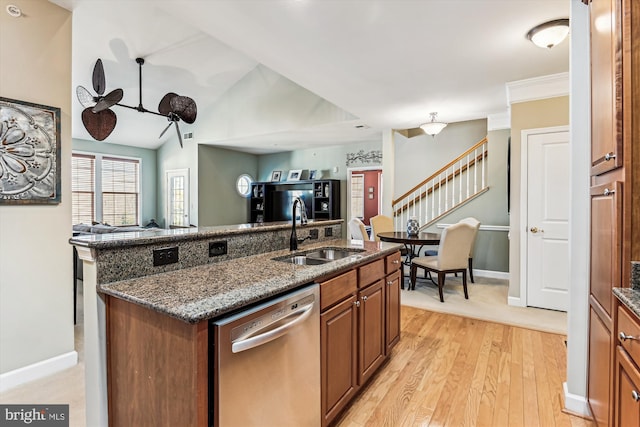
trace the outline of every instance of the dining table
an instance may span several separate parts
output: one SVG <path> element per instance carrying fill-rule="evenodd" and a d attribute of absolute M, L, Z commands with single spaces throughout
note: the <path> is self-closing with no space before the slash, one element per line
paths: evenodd
<path fill-rule="evenodd" d="M 424 246 L 439 245 L 441 236 L 439 233 L 425 232 L 421 232 L 417 234 L 410 234 L 405 231 L 393 231 L 389 232 L 381 232 L 376 234 L 382 242 L 403 243 L 406 249 L 403 264 L 408 266 L 410 271 L 412 260 L 413 258 L 417 257 Z"/>

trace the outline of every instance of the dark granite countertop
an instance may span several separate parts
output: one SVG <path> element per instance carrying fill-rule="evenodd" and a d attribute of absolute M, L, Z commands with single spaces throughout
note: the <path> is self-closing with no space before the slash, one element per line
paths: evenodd
<path fill-rule="evenodd" d="M 613 288 L 613 292 L 616 297 L 626 306 L 640 319 L 640 290 L 631 288 Z"/>
<path fill-rule="evenodd" d="M 99 249 L 103 249 L 161 243 L 167 243 L 199 239 L 213 238 L 223 236 L 278 230 L 291 229 L 291 222 L 286 221 L 278 222 L 256 223 L 203 227 L 197 227 L 173 229 L 154 229 L 139 231 L 120 232 L 100 234 L 90 234 L 75 236 L 68 240 L 73 245 Z M 298 230 L 307 227 L 319 227 L 344 223 L 343 219 L 335 220 L 311 220 L 305 225 L 297 225 Z"/>
<path fill-rule="evenodd" d="M 318 278 L 352 268 L 358 264 L 369 261 L 400 249 L 401 245 L 381 242 L 338 240 L 332 240 L 310 245 L 305 245 L 304 249 L 296 252 L 307 252 L 311 249 L 322 247 L 343 247 L 365 250 L 352 256 L 320 265 L 308 266 L 276 261 L 271 259 L 291 253 L 287 250 L 282 250 L 189 268 L 122 281 L 99 285 L 97 291 L 139 304 L 189 323 L 213 318 L 306 284 L 316 281 Z"/>
<path fill-rule="evenodd" d="M 630 288 L 620 288 L 614 287 L 613 290 L 614 295 L 640 319 L 640 261 L 631 261 L 631 279 Z"/>

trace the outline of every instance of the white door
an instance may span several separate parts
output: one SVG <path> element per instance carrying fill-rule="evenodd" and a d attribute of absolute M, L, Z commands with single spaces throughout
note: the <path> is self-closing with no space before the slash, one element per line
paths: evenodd
<path fill-rule="evenodd" d="M 189 169 L 182 169 L 167 171 L 167 224 L 169 228 L 174 227 L 189 227 L 190 222 L 189 217 Z"/>
<path fill-rule="evenodd" d="M 525 227 L 526 255 L 526 272 L 527 306 L 566 311 L 568 306 L 569 266 L 569 217 L 570 203 L 569 180 L 569 130 L 553 131 L 538 130 L 534 131 L 524 131 L 522 140 L 526 145 L 526 176 L 527 186 L 526 191 L 527 203 Z"/>

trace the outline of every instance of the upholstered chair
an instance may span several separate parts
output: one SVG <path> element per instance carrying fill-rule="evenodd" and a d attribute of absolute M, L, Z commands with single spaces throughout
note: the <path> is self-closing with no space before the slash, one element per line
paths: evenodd
<path fill-rule="evenodd" d="M 464 294 L 466 299 L 468 299 L 467 278 L 468 257 L 475 233 L 475 228 L 471 225 L 464 223 L 458 223 L 448 227 L 443 231 L 438 249 L 438 255 L 432 256 L 417 257 L 412 260 L 410 275 L 411 288 L 415 290 L 417 268 L 421 268 L 428 272 L 437 274 L 437 283 L 439 290 L 440 301 L 444 303 L 443 290 L 446 274 L 451 273 L 462 273 Z"/>
<path fill-rule="evenodd" d="M 360 219 L 356 218 L 352 218 L 348 223 L 348 229 L 352 239 L 361 240 L 369 240 L 367 232 L 364 223 Z"/>

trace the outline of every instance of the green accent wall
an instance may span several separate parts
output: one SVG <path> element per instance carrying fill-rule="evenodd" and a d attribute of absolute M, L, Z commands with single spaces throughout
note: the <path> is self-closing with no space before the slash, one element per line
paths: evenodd
<path fill-rule="evenodd" d="M 258 156 L 252 154 L 205 145 L 198 145 L 198 210 L 199 226 L 227 225 L 249 222 L 248 211 L 248 203 L 247 198 L 240 195 L 236 189 L 236 183 L 239 176 L 243 174 L 248 174 L 254 178 L 258 175 Z"/>
<path fill-rule="evenodd" d="M 91 140 L 73 139 L 72 144 L 73 151 L 88 153 L 95 153 L 137 158 L 141 160 L 140 168 L 141 176 L 140 184 L 141 208 L 141 225 L 146 225 L 152 218 L 158 220 L 156 203 L 157 187 L 157 150 L 141 148 Z"/>

